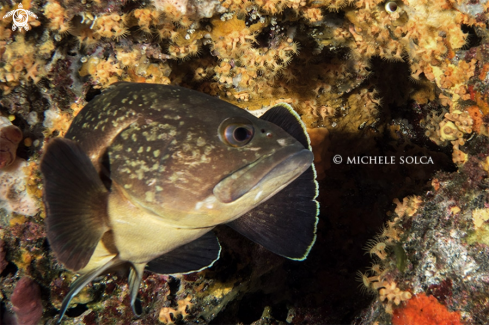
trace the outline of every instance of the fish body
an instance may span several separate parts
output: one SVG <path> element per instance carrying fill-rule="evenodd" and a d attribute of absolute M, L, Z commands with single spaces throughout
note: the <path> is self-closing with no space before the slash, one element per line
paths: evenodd
<path fill-rule="evenodd" d="M 83 108 L 74 120 L 64 139 L 54 139 L 47 146 L 41 165 L 45 187 L 44 198 L 47 214 L 47 229 L 48 239 L 58 259 L 68 268 L 83 275 L 73 285 L 63 304 L 61 318 L 70 300 L 86 283 L 111 268 L 128 262 L 131 268 L 129 279 L 132 306 L 135 300 L 145 266 L 151 271 L 168 274 L 198 271 L 213 264 L 219 258 L 220 246 L 212 231 L 216 225 L 226 224 L 256 242 L 276 253 L 289 258 L 303 260 L 314 243 L 318 210 L 317 187 L 307 135 L 297 115 L 287 106 L 274 107 L 260 119 L 231 104 L 192 90 L 167 85 L 119 83 L 114 85 Z"/>

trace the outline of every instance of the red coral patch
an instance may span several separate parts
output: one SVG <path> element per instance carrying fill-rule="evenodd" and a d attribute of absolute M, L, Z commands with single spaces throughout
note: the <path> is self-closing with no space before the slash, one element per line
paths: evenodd
<path fill-rule="evenodd" d="M 424 293 L 411 298 L 404 307 L 399 308 L 394 311 L 392 322 L 395 325 L 461 325 L 460 316 L 460 312 L 452 312 L 448 311 L 447 307 L 439 303 L 435 297 L 431 296 L 427 296 Z"/>

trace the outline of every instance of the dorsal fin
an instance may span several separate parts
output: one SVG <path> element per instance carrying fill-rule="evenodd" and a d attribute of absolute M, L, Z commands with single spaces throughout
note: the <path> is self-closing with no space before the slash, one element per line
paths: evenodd
<path fill-rule="evenodd" d="M 291 106 L 285 103 L 279 103 L 271 108 L 262 115 L 260 119 L 268 121 L 278 126 L 288 133 L 303 145 L 307 149 L 311 150 L 309 138 L 305 127 L 298 114 L 294 110 Z"/>
<path fill-rule="evenodd" d="M 106 225 L 108 219 L 107 212 L 107 198 L 108 192 L 100 179 L 98 174 L 87 155 L 80 149 L 76 143 L 67 139 L 57 138 L 50 141 L 46 149 L 41 162 L 41 170 L 43 175 L 44 191 L 43 199 L 46 210 L 47 237 L 51 246 L 60 262 L 70 269 L 76 271 L 86 266 L 104 233 L 108 229 Z"/>

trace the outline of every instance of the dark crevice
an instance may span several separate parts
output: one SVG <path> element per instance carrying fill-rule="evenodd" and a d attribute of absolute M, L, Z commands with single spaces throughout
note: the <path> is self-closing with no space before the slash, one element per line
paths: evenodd
<path fill-rule="evenodd" d="M 0 277 L 6 277 L 10 275 L 11 276 L 15 275 L 17 273 L 18 269 L 18 268 L 14 263 L 10 262 L 9 262 L 3 271 L 0 275 Z"/>
<path fill-rule="evenodd" d="M 88 307 L 84 304 L 79 304 L 75 307 L 71 308 L 66 311 L 66 316 L 71 318 L 73 317 L 77 317 L 81 315 L 86 311 L 88 310 Z"/>
<path fill-rule="evenodd" d="M 251 294 L 245 295 L 239 304 L 239 307 L 237 315 L 240 321 L 246 324 L 249 324 L 261 318 L 265 306 L 264 301 L 266 297 L 264 296 L 263 292 L 257 292 Z"/>
<path fill-rule="evenodd" d="M 471 26 L 463 24 L 461 28 L 464 33 L 468 33 L 468 34 L 464 48 L 469 49 L 473 47 L 477 47 L 481 45 L 482 39 L 482 38 L 478 36 L 473 26 Z"/>
<path fill-rule="evenodd" d="M 101 94 L 101 90 L 100 89 L 96 89 L 92 87 L 90 87 L 86 94 L 85 99 L 88 103 L 89 102 L 93 99 L 98 95 Z"/>

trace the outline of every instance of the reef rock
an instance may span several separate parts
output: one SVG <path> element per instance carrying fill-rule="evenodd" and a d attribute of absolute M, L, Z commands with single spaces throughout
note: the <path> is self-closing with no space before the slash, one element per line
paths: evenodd
<path fill-rule="evenodd" d="M 27 277 L 22 277 L 16 285 L 13 293 L 11 299 L 16 318 L 18 324 L 27 325 L 37 325 L 42 316 L 43 311 L 40 288 L 35 281 Z"/>
<path fill-rule="evenodd" d="M 22 159 L 18 159 L 10 166 L 0 171 L 0 208 L 2 208 L 9 212 L 14 212 L 21 215 L 32 216 L 36 214 L 39 210 L 38 201 L 31 196 L 27 191 L 26 176 L 24 169 L 27 165 L 26 161 Z"/>

